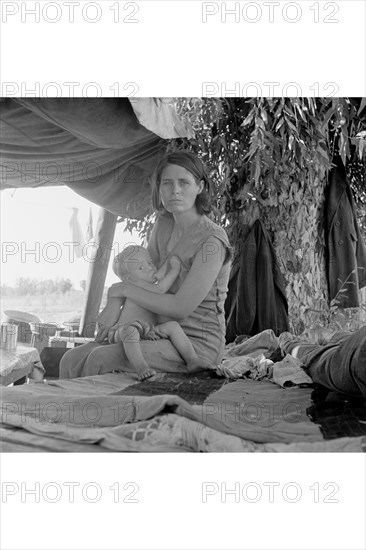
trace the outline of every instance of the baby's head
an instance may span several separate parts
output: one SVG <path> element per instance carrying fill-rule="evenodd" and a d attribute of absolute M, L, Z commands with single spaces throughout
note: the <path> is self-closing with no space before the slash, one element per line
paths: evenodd
<path fill-rule="evenodd" d="M 152 283 L 156 283 L 156 268 L 152 261 L 148 252 L 144 247 L 136 245 L 130 245 L 124 249 L 121 253 L 117 255 L 113 262 L 112 267 L 115 274 L 121 279 L 141 280 Z"/>

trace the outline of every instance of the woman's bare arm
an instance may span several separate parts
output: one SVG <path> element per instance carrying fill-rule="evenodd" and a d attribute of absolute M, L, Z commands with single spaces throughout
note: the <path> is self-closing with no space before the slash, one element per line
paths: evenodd
<path fill-rule="evenodd" d="M 139 305 L 157 314 L 167 316 L 173 319 L 183 319 L 192 313 L 204 299 L 207 295 L 217 277 L 220 270 L 224 262 L 226 252 L 223 243 L 215 237 L 209 237 L 202 247 L 201 251 L 197 253 L 190 270 L 186 278 L 178 291 L 175 295 L 169 294 L 157 295 L 137 287 L 130 283 L 118 283 L 110 288 L 109 297 L 119 297 L 124 296 Z"/>
<path fill-rule="evenodd" d="M 146 281 L 133 281 L 133 285 L 137 286 L 150 292 L 157 294 L 165 294 L 170 288 L 173 284 L 177 278 L 179 274 L 181 264 L 180 260 L 176 257 L 172 257 L 170 260 L 171 269 L 169 271 L 163 278 L 156 283 L 150 283 Z"/>
<path fill-rule="evenodd" d="M 168 265 L 168 261 L 165 261 L 164 263 L 156 273 L 156 277 L 158 280 L 159 281 L 165 277 L 167 271 Z"/>

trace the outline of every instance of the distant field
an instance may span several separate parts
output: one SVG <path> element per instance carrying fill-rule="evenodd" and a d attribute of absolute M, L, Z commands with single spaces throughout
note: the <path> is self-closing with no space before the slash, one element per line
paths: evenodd
<path fill-rule="evenodd" d="M 6 310 L 19 310 L 34 314 L 41 318 L 43 322 L 52 322 L 61 325 L 63 323 L 81 315 L 83 299 L 83 291 L 72 290 L 64 294 L 55 293 L 51 294 L 39 295 L 13 296 L 1 296 L 1 314 Z"/>

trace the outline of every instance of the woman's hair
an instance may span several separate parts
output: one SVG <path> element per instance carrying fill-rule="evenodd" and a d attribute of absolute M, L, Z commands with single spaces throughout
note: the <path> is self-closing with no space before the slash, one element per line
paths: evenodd
<path fill-rule="evenodd" d="M 177 151 L 166 155 L 160 160 L 160 161 L 156 169 L 153 181 L 152 202 L 154 209 L 158 211 L 165 211 L 160 198 L 160 188 L 162 173 L 165 168 L 169 165 L 177 165 L 184 168 L 192 174 L 197 184 L 201 181 L 205 184 L 200 194 L 197 195 L 196 202 L 195 204 L 199 214 L 208 214 L 211 210 L 211 184 L 205 168 L 198 156 L 193 153 L 186 151 Z"/>

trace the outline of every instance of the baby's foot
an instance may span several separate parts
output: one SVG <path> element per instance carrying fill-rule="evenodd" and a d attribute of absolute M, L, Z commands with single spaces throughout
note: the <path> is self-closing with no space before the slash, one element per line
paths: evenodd
<path fill-rule="evenodd" d="M 145 340 L 155 341 L 161 339 L 160 335 L 155 330 L 151 330 L 144 336 L 144 340 Z"/>
<path fill-rule="evenodd" d="M 138 372 L 138 380 L 142 381 L 146 380 L 150 378 L 156 374 L 156 371 L 152 369 L 149 367 L 146 368 Z"/>

